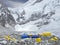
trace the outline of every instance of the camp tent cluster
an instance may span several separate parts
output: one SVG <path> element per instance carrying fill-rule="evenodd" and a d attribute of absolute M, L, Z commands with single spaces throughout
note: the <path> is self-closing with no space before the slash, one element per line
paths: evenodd
<path fill-rule="evenodd" d="M 0 36 L 0 44 L 4 45 L 2 44 L 7 45 L 29 45 L 27 44 L 31 45 L 33 44 L 33 45 L 37 44 L 38 45 L 50 45 L 48 44 L 52 45 L 56 44 L 59 45 L 60 41 L 60 39 L 54 35 L 50 32 L 44 32 L 40 34 L 25 34 L 27 33 L 21 34 L 14 34 L 8 35 Z"/>

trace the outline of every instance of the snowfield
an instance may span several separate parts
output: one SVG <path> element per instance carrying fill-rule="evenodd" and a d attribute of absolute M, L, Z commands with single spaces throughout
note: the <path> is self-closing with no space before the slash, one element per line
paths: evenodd
<path fill-rule="evenodd" d="M 41 30 L 45 31 L 49 31 L 55 34 L 56 36 L 60 37 L 59 33 L 60 35 L 60 7 L 56 7 L 56 9 L 55 13 L 56 11 L 55 16 L 54 14 L 51 18 L 55 19 L 54 20 L 50 19 L 51 20 L 50 24 L 43 26 L 40 30 L 41 32 Z"/>

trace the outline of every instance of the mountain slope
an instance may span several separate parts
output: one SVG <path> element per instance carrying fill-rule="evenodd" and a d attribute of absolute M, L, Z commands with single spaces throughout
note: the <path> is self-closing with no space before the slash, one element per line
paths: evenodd
<path fill-rule="evenodd" d="M 17 32 L 18 31 L 37 31 L 35 32 L 39 31 L 40 32 L 49 31 L 55 34 L 55 35 L 60 37 L 59 32 L 60 34 L 60 29 L 59 31 L 60 25 L 59 27 L 60 23 L 59 24 L 60 21 L 58 21 L 60 18 L 59 16 L 60 12 L 59 14 L 60 10 L 59 12 L 60 8 L 60 4 L 59 0 L 58 1 L 54 0 L 44 0 L 41 2 L 33 4 L 35 5 L 30 5 L 30 3 L 26 5 L 28 5 L 29 6 L 25 6 L 23 9 L 25 12 L 24 16 L 25 14 L 25 18 L 28 22 L 21 25 L 16 25 L 15 27 Z M 45 1 L 46 1 L 46 2 L 45 3 Z M 33 3 L 34 3 L 34 2 L 33 1 Z M 24 22 L 24 21 L 23 20 L 23 22 Z M 17 27 L 19 28 L 16 28 Z M 58 31 L 57 32 L 57 30 L 58 30 Z"/>
<path fill-rule="evenodd" d="M 8 10 L 6 9 L 7 12 L 8 12 L 7 15 L 4 15 L 7 16 L 6 18 L 10 20 L 5 20 L 5 22 L 7 22 L 7 24 L 9 24 L 9 26 L 11 26 L 14 25 L 15 31 L 20 32 L 20 31 L 36 31 L 37 32 L 37 31 L 41 33 L 41 32 L 44 32 L 44 31 L 49 31 L 55 34 L 55 35 L 60 37 L 59 33 L 60 33 L 59 27 L 60 28 L 59 24 L 60 25 L 60 17 L 59 17 L 60 15 L 59 14 L 60 14 L 60 1 L 59 0 L 34 0 L 32 1 L 32 0 L 29 0 L 27 3 L 25 3 L 23 7 L 11 8 L 8 7 Z M 6 25 L 3 22 L 2 24 Z M 5 10 L 3 10 L 3 13 Z M 10 16 L 8 16 L 10 14 Z M 1 16 L 4 17 L 4 16 Z M 8 17 L 10 17 L 8 18 Z M 11 17 L 13 17 L 11 18 Z M 10 23 L 10 22 L 12 22 Z M 9 11 L 9 12 L 8 11 Z M 2 13 L 2 12 L 1 12 Z M 3 19 L 3 18 L 2 18 Z M 1 22 L 1 21 L 0 21 Z M 14 31 L 14 30 L 13 30 Z M 58 30 L 58 31 L 57 31 Z"/>

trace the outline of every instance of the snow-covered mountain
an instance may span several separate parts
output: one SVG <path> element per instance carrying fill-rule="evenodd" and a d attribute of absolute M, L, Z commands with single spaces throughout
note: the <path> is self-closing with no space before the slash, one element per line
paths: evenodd
<path fill-rule="evenodd" d="M 56 9 L 54 9 L 60 5 L 58 1 L 55 0 L 39 0 L 39 3 L 38 0 L 34 0 L 34 1 L 30 0 L 30 2 L 29 3 L 27 2 L 27 5 L 24 6 L 22 9 L 19 10 L 24 10 L 22 12 L 25 12 L 25 14 L 21 15 L 24 16 L 25 20 L 23 20 L 22 18 L 20 19 L 20 25 L 23 25 L 23 24 L 26 26 L 28 23 L 30 26 L 31 24 L 35 26 L 35 25 L 40 28 L 41 26 L 46 25 L 50 23 L 50 18 L 51 18 L 51 16 L 55 15 L 55 11 Z M 22 23 L 21 23 L 22 20 Z M 34 2 L 32 3 L 32 2 Z M 34 4 L 33 3 L 34 3 Z M 18 8 L 19 9 L 19 8 Z M 24 29 L 24 28 L 23 28 Z"/>
<path fill-rule="evenodd" d="M 39 31 L 39 32 L 49 31 L 57 35 L 56 36 L 59 36 L 59 33 L 60 33 L 59 31 L 60 31 L 59 28 L 60 28 L 59 24 L 60 25 L 59 21 L 60 21 L 59 19 L 60 18 L 59 15 L 60 13 L 59 13 L 60 11 L 59 10 L 60 10 L 60 1 L 59 0 L 40 0 L 38 1 L 38 0 L 32 1 L 32 0 L 28 3 L 28 2 L 25 4 L 25 6 L 23 7 L 23 9 L 25 13 L 24 16 L 26 21 L 23 20 L 23 22 L 22 23 L 20 23 L 20 25 L 17 25 L 15 27 L 16 28 L 16 31 L 36 31 L 37 32 Z M 22 23 L 24 23 L 23 25 Z M 18 27 L 17 29 L 16 27 Z M 33 2 L 33 3 L 32 3 Z M 31 4 L 30 3 L 31 3 Z M 56 21 L 57 20 L 57 21 Z M 58 20 L 59 20 L 59 21 Z"/>
<path fill-rule="evenodd" d="M 3 23 L 1 23 L 1 25 L 4 24 L 3 26 L 6 26 L 7 27 L 7 23 L 9 26 L 14 26 L 15 29 L 15 31 L 36 31 L 36 32 L 44 32 L 44 31 L 49 31 L 57 35 L 57 36 L 60 36 L 59 34 L 60 33 L 59 31 L 60 31 L 59 28 L 60 28 L 59 24 L 60 25 L 60 17 L 59 17 L 60 16 L 59 14 L 60 14 L 59 12 L 60 12 L 60 0 L 30 0 L 26 2 L 23 7 L 11 8 L 10 7 L 7 7 L 7 9 L 5 9 L 5 7 L 0 8 L 0 14 L 3 21 L 0 21 L 0 22 L 3 22 Z M 2 8 L 4 8 L 2 9 Z M 4 14 L 6 14 L 4 15 Z M 1 6 L 0 6 L 1 7 Z M 5 13 L 6 12 L 6 13 Z M 6 17 L 7 16 L 7 17 Z"/>
<path fill-rule="evenodd" d="M 15 22 L 14 18 L 8 9 L 8 8 L 3 6 L 3 4 L 0 4 L 0 24 L 5 27 L 6 24 L 13 25 L 15 24 Z"/>

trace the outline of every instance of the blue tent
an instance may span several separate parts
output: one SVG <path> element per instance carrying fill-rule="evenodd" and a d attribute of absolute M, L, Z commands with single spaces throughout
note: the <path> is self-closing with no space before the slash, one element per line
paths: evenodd
<path fill-rule="evenodd" d="M 21 37 L 22 39 L 27 38 L 28 38 L 30 37 L 26 34 L 25 34 L 21 35 Z"/>
<path fill-rule="evenodd" d="M 37 35 L 32 35 L 31 39 L 32 38 L 39 38 L 39 36 Z"/>

